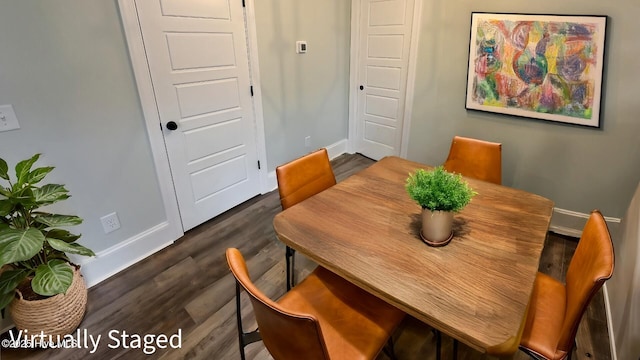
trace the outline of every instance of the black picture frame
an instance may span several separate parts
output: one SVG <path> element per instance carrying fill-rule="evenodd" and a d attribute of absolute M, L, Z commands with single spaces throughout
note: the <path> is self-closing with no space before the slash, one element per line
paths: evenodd
<path fill-rule="evenodd" d="M 473 12 L 471 18 L 466 96 L 465 109 L 468 109 L 600 128 L 603 72 L 607 17 L 599 15 L 561 15 Z"/>

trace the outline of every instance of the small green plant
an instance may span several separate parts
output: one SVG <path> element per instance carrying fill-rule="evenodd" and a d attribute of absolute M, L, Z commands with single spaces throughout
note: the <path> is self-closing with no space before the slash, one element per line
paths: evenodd
<path fill-rule="evenodd" d="M 0 158 L 0 178 L 6 181 L 6 187 L 0 183 L 0 269 L 5 270 L 0 273 L 0 309 L 4 309 L 15 298 L 15 289 L 28 290 L 28 286 L 42 298 L 66 292 L 73 280 L 73 271 L 67 253 L 89 256 L 95 256 L 93 251 L 75 242 L 80 236 L 60 228 L 80 224 L 83 220 L 78 216 L 55 214 L 41 211 L 41 207 L 50 205 L 70 197 L 64 185 L 52 184 L 37 186 L 54 168 L 50 167 L 31 168 L 41 155 L 37 154 L 29 159 L 21 161 L 15 166 L 15 182 L 11 182 L 6 161 Z M 27 289 L 21 287 L 27 282 Z"/>
<path fill-rule="evenodd" d="M 459 211 L 465 207 L 477 193 L 471 189 L 467 182 L 463 179 L 461 175 L 448 172 L 440 165 L 432 171 L 427 171 L 423 169 L 419 169 L 410 175 L 406 182 L 406 189 L 410 197 L 420 205 L 424 209 L 428 209 L 432 211 L 448 211 L 455 212 Z"/>

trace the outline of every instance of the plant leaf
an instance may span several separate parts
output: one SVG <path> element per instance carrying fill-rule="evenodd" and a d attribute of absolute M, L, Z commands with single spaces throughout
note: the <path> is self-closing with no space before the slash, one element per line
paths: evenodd
<path fill-rule="evenodd" d="M 6 200 L 0 200 L 0 217 L 3 217 L 8 215 L 12 212 L 13 208 L 13 205 L 10 200 L 4 199 Z"/>
<path fill-rule="evenodd" d="M 77 243 L 68 243 L 61 240 L 53 239 L 51 238 L 47 240 L 49 244 L 53 248 L 62 252 L 76 254 L 86 256 L 95 256 L 95 253 L 91 250 Z"/>
<path fill-rule="evenodd" d="M 22 194 L 14 194 L 15 196 L 8 198 L 14 205 L 18 204 L 22 206 L 27 209 L 34 209 L 38 205 L 34 201 L 34 199 L 30 188 L 24 188 L 19 192 Z"/>
<path fill-rule="evenodd" d="M 58 201 L 63 200 L 69 198 L 68 191 L 63 185 L 52 184 L 48 184 L 43 186 L 39 188 L 35 188 L 32 190 L 35 201 L 40 206 L 52 204 Z"/>
<path fill-rule="evenodd" d="M 72 282 L 73 278 L 73 271 L 69 264 L 62 260 L 57 259 L 51 260 L 46 264 L 39 265 L 36 270 L 36 274 L 31 283 L 33 291 L 44 296 L 52 296 L 57 294 L 66 293 Z"/>
<path fill-rule="evenodd" d="M 45 237 L 48 239 L 56 239 L 61 240 L 67 243 L 70 243 L 75 241 L 80 238 L 80 235 L 77 235 L 73 234 L 66 230 L 62 229 L 52 229 L 45 233 Z"/>
<path fill-rule="evenodd" d="M 28 276 L 30 271 L 26 269 L 21 269 L 17 270 L 12 270 L 4 271 L 0 276 L 0 294 L 14 293 L 14 289 Z"/>
<path fill-rule="evenodd" d="M 0 178 L 7 180 L 9 180 L 8 171 L 8 165 L 6 161 L 4 159 L 0 158 Z"/>
<path fill-rule="evenodd" d="M 476 193 L 469 186 L 467 182 L 463 179 L 461 175 L 448 172 L 440 165 L 431 171 L 427 171 L 423 169 L 419 169 L 412 173 L 407 180 L 405 187 L 410 197 L 424 208 L 435 211 L 459 211 L 465 207 Z"/>
<path fill-rule="evenodd" d="M 36 154 L 29 159 L 21 161 L 16 165 L 15 170 L 17 178 L 17 184 L 21 185 L 26 183 L 29 174 L 32 166 L 39 158 L 41 154 Z"/>
<path fill-rule="evenodd" d="M 35 184 L 41 181 L 48 174 L 55 168 L 53 167 L 43 167 L 35 169 L 29 173 L 27 178 L 27 182 L 31 184 Z"/>
<path fill-rule="evenodd" d="M 0 233 L 0 266 L 20 261 L 28 260 L 38 253 L 42 249 L 45 238 L 43 234 L 38 230 L 33 228 L 26 229 L 28 230 L 7 229 Z"/>
<path fill-rule="evenodd" d="M 15 293 L 11 292 L 10 293 L 4 294 L 0 294 L 0 309 L 4 310 L 3 309 L 5 308 L 12 302 L 15 297 Z"/>
<path fill-rule="evenodd" d="M 0 195 L 2 195 L 8 198 L 11 197 L 12 194 L 11 189 L 2 187 L 0 187 Z"/>
<path fill-rule="evenodd" d="M 59 251 L 53 251 L 49 254 L 48 259 L 51 260 L 56 259 L 60 259 L 68 263 L 71 263 L 71 261 L 66 255 L 66 254 Z"/>
<path fill-rule="evenodd" d="M 47 214 L 43 215 L 39 215 L 35 217 L 35 222 L 46 225 L 49 227 L 54 227 L 73 226 L 78 225 L 82 223 L 82 219 L 77 216 L 68 215 L 52 214 Z"/>

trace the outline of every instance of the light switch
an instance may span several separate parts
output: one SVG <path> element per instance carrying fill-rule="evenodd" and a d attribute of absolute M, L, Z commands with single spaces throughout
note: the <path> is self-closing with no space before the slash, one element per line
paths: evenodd
<path fill-rule="evenodd" d="M 0 132 L 12 130 L 20 128 L 17 118 L 13 109 L 12 105 L 0 105 Z"/>
<path fill-rule="evenodd" d="M 301 54 L 306 53 L 307 51 L 307 42 L 305 41 L 296 41 L 296 53 Z"/>

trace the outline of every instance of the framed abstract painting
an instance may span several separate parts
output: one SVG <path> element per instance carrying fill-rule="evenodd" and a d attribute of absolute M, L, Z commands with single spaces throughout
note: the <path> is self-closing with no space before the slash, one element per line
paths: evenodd
<path fill-rule="evenodd" d="M 587 16 L 489 13 L 472 12 L 466 96 L 466 108 L 497 113 L 595 127 L 600 127 L 602 84 L 607 16 Z"/>

